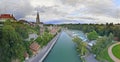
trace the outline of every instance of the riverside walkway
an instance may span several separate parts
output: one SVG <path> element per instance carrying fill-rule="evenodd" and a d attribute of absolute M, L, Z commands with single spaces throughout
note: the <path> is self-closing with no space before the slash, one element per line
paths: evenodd
<path fill-rule="evenodd" d="M 26 62 L 43 62 L 43 61 L 50 51 L 56 42 L 59 37 L 61 33 L 57 34 L 47 45 L 48 46 L 43 47 L 39 52 L 39 53 L 25 61 Z"/>
<path fill-rule="evenodd" d="M 112 50 L 112 48 L 116 45 L 120 44 L 120 42 L 114 44 L 108 48 L 108 53 L 111 59 L 115 62 L 120 62 L 120 59 L 119 59 L 113 55 Z"/>

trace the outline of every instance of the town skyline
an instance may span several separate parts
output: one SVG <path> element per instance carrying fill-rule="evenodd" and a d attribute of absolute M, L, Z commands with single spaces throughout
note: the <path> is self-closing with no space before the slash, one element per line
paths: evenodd
<path fill-rule="evenodd" d="M 0 62 L 120 62 L 120 10 L 120 0 L 102 0 L 104 1 L 98 0 L 1 0 L 0 3 L 0 42 L 0 53 L 1 59 L 0 57 Z"/>

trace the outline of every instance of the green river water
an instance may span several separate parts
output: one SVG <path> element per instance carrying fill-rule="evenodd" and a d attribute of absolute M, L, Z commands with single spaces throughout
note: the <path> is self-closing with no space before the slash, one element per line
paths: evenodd
<path fill-rule="evenodd" d="M 70 38 L 66 32 L 62 32 L 56 43 L 53 48 L 45 59 L 44 62 L 81 62 L 75 47 L 75 45 L 72 40 L 71 37 Z"/>

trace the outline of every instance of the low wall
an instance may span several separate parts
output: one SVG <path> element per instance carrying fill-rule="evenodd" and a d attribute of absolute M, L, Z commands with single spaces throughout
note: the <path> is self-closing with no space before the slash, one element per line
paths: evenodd
<path fill-rule="evenodd" d="M 43 62 L 44 60 L 52 49 L 59 37 L 61 33 L 58 33 L 57 36 L 56 36 L 49 42 L 53 42 L 52 43 L 48 50 L 47 51 L 39 61 L 39 62 Z"/>

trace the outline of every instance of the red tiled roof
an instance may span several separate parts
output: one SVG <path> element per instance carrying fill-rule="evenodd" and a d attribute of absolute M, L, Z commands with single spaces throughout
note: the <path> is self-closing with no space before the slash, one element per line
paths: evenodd
<path fill-rule="evenodd" d="M 40 47 L 38 43 L 34 42 L 30 45 L 30 49 L 34 51 L 37 51 L 39 48 Z"/>
<path fill-rule="evenodd" d="M 56 29 L 52 29 L 51 31 L 52 33 L 56 32 Z"/>
<path fill-rule="evenodd" d="M 2 14 L 1 13 L 0 18 L 15 18 L 11 15 L 9 14 Z"/>

